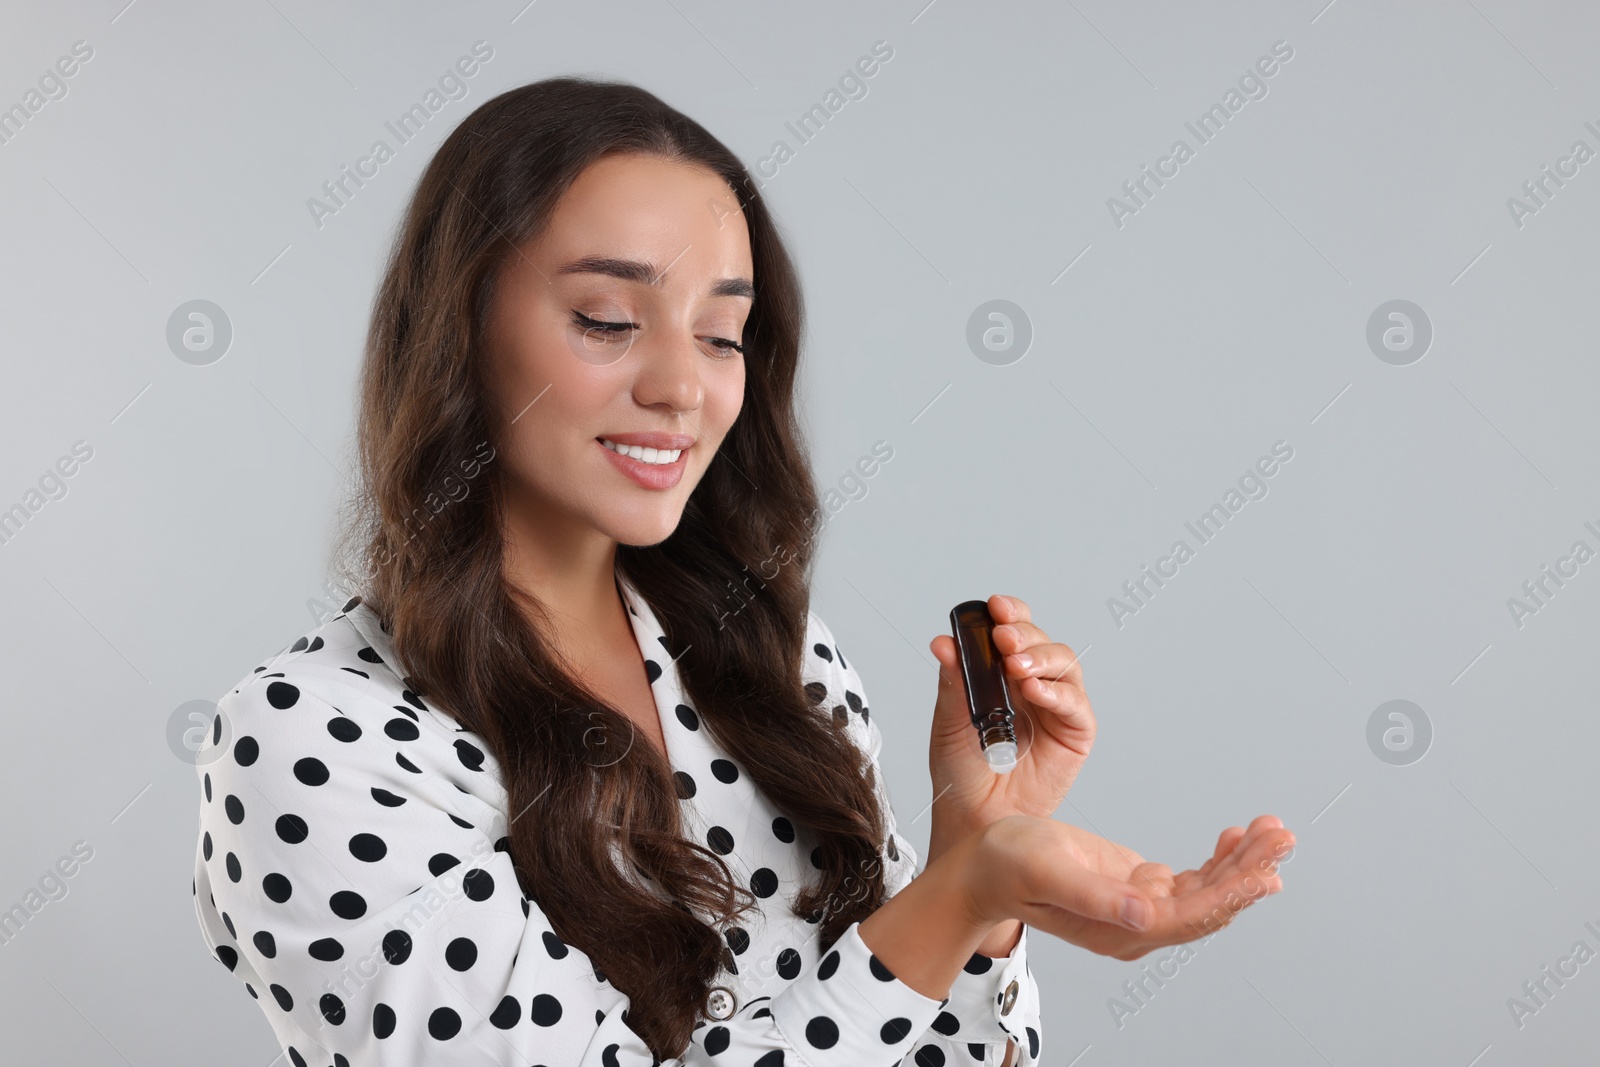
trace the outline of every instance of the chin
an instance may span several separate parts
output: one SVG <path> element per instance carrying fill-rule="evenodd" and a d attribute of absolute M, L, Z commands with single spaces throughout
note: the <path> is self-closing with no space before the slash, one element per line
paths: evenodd
<path fill-rule="evenodd" d="M 612 520 L 599 525 L 608 535 L 619 543 L 637 547 L 647 547 L 664 541 L 675 531 L 681 519 L 682 507 L 663 508 L 647 513 L 614 516 Z"/>

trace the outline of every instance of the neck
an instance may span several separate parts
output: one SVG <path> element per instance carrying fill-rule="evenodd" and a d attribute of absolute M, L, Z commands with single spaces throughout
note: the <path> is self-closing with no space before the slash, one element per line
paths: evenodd
<path fill-rule="evenodd" d="M 563 528 L 548 521 L 548 510 L 536 520 L 527 518 L 527 512 L 514 513 L 506 525 L 503 571 L 507 580 L 517 591 L 536 600 L 547 611 L 552 632 L 543 635 L 547 642 L 571 658 L 582 658 L 584 651 L 603 643 L 604 635 L 614 632 L 619 619 L 626 625 L 626 612 L 619 594 L 615 572 L 616 541 L 585 523 Z"/>

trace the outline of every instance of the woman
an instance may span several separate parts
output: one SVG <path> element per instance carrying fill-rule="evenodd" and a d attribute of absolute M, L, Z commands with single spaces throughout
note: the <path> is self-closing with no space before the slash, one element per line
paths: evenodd
<path fill-rule="evenodd" d="M 817 500 L 793 404 L 802 317 L 798 283 L 766 206 L 739 160 L 699 125 L 634 86 L 563 77 L 521 87 L 484 103 L 448 137 L 420 180 L 374 306 L 364 371 L 359 433 L 364 489 L 343 541 L 362 594 L 224 695 L 200 765 L 203 798 L 194 892 L 207 945 L 257 999 L 293 1064 L 711 1065 L 1032 1064 L 1041 1056 L 1039 996 L 1026 960 L 1026 925 L 1125 960 L 1199 936 L 1281 885 L 1274 870 L 1292 836 L 1270 817 L 1224 832 L 1205 868 L 1180 875 L 1050 818 L 1089 749 L 1095 728 L 1073 654 L 1032 625 L 1022 601 L 991 599 L 1007 661 L 1034 739 L 1020 768 L 1001 779 L 989 771 L 972 737 L 950 636 L 930 645 L 943 666 L 930 763 L 938 789 L 926 870 L 898 833 L 876 760 L 882 740 L 859 677 L 807 600 Z"/>

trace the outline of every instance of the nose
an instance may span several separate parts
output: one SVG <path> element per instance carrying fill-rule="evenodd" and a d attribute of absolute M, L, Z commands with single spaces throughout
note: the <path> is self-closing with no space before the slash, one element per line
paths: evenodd
<path fill-rule="evenodd" d="M 688 329 L 670 328 L 640 338 L 634 349 L 639 369 L 634 382 L 633 393 L 637 403 L 647 407 L 665 405 L 674 414 L 689 414 L 698 410 L 704 399 L 704 386 L 701 376 L 702 364 L 707 357 L 699 350 L 699 343 Z"/>

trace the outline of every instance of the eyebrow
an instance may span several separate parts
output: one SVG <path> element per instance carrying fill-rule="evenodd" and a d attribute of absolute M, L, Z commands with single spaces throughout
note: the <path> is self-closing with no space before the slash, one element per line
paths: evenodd
<path fill-rule="evenodd" d="M 556 274 L 583 273 L 597 273 L 629 281 L 656 286 L 660 286 L 661 272 L 647 262 L 600 256 L 586 256 L 559 267 Z M 723 278 L 713 284 L 710 296 L 733 296 L 754 299 L 755 291 L 752 282 L 743 278 Z"/>

